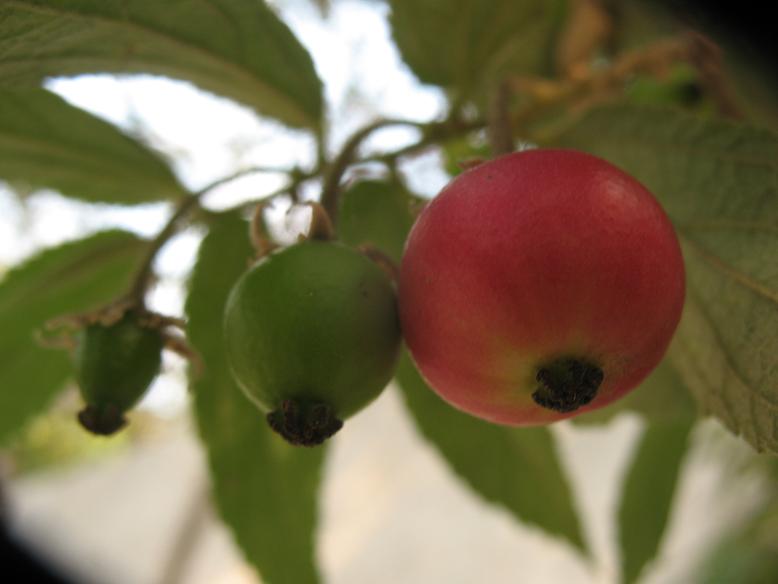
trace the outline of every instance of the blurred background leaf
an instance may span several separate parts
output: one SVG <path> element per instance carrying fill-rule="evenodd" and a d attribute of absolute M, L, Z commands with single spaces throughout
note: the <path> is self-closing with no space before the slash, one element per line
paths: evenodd
<path fill-rule="evenodd" d="M 583 413 L 570 419 L 575 425 L 600 425 L 608 423 L 615 417 L 623 413 L 628 412 L 641 415 L 649 422 L 674 422 L 694 417 L 696 413 L 696 405 L 688 388 L 683 382 L 679 373 L 669 358 L 665 358 L 653 372 L 635 389 L 615 402 L 595 411 Z"/>
<path fill-rule="evenodd" d="M 354 247 L 366 244 L 376 247 L 397 263 L 401 259 L 406 236 L 413 222 L 410 196 L 400 184 L 371 180 L 365 180 L 354 183 L 341 194 L 341 203 L 338 218 L 338 235 L 343 242 Z"/>
<path fill-rule="evenodd" d="M 30 416 L 42 410 L 62 388 L 72 371 L 69 356 L 66 351 L 41 347 L 34 336 L 51 318 L 98 308 L 127 291 L 132 277 L 142 258 L 147 244 L 127 232 L 109 231 L 44 251 L 7 273 L 0 282 L 0 353 L 0 441 L 5 440 L 22 426 Z"/>
<path fill-rule="evenodd" d="M 544 530 L 550 535 L 563 538 L 581 551 L 587 552 L 570 489 L 551 432 L 547 427 L 513 428 L 492 424 L 463 413 L 446 403 L 425 383 L 408 354 L 404 350 L 395 379 L 401 388 L 409 411 L 423 435 L 435 446 L 455 473 L 486 501 L 500 505 L 509 510 L 519 521 L 531 524 Z"/>
<path fill-rule="evenodd" d="M 559 0 L 466 0 L 455 2 L 444 0 L 390 0 L 393 36 L 403 58 L 421 81 L 449 88 L 460 98 L 472 98 L 504 75 L 513 73 L 534 74 L 549 72 L 553 65 L 553 36 L 564 17 L 565 3 Z"/>
<path fill-rule="evenodd" d="M 778 459 L 761 456 L 756 462 L 766 473 L 767 483 L 765 497 L 745 522 L 736 524 L 733 528 L 728 530 L 718 543 L 709 549 L 696 569 L 696 581 L 714 584 L 728 584 L 733 581 L 742 584 L 773 584 L 778 570 Z"/>
<path fill-rule="evenodd" d="M 686 419 L 649 423 L 639 441 L 624 483 L 618 518 L 618 529 L 621 552 L 622 575 L 625 584 L 635 582 L 646 564 L 657 555 L 671 512 L 683 461 L 688 450 L 689 435 L 694 423 L 693 416 Z"/>
<path fill-rule="evenodd" d="M 188 0 L 168 0 L 161 2 L 110 0 L 6 0 L 0 4 L 0 19 L 5 34 L 0 38 L 0 86 L 38 85 L 47 77 L 106 72 L 117 73 L 152 73 L 190 81 L 206 90 L 232 98 L 292 126 L 319 128 L 322 114 L 322 89 L 310 56 L 287 27 L 262 0 L 214 0 L 194 3 Z"/>
<path fill-rule="evenodd" d="M 56 94 L 37 88 L 7 89 L 0 88 L 0 179 L 26 183 L 31 186 L 56 189 L 66 196 L 87 201 L 130 204 L 183 196 L 185 192 L 161 157 L 123 133 L 115 127 L 68 103 Z"/>
<path fill-rule="evenodd" d="M 186 308 L 188 319 L 188 338 L 205 363 L 202 374 L 192 373 L 192 388 L 200 436 L 207 451 L 215 500 L 222 517 L 231 530 L 249 562 L 258 569 L 263 579 L 274 584 L 306 584 L 319 582 L 314 557 L 314 540 L 321 469 L 327 447 L 303 448 L 290 446 L 270 430 L 262 412 L 240 391 L 229 372 L 222 339 L 222 317 L 227 297 L 232 285 L 245 270 L 254 254 L 248 238 L 248 225 L 236 212 L 213 217 L 210 230 L 202 244 L 190 287 Z"/>
<path fill-rule="evenodd" d="M 673 363 L 705 412 L 717 416 L 732 432 L 740 434 L 756 448 L 778 454 L 778 286 L 778 273 L 774 268 L 778 240 L 778 138 L 768 131 L 722 121 L 700 119 L 685 113 L 648 108 L 618 106 L 591 111 L 559 138 L 558 144 L 585 150 L 611 161 L 644 183 L 660 200 L 677 228 L 687 266 L 687 299 L 683 318 L 669 354 Z"/>

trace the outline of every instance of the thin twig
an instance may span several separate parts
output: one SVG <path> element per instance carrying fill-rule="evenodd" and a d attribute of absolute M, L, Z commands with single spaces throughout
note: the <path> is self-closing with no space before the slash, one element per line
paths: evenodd
<path fill-rule="evenodd" d="M 311 219 L 308 231 L 305 237 L 306 239 L 318 241 L 329 241 L 333 239 L 334 235 L 334 230 L 331 219 L 322 205 L 312 201 L 305 204 L 311 207 Z"/>
<path fill-rule="evenodd" d="M 354 159 L 357 151 L 362 142 L 374 132 L 387 127 L 401 125 L 414 127 L 424 130 L 428 124 L 406 120 L 390 119 L 383 119 L 363 127 L 349 138 L 331 164 L 324 180 L 321 198 L 321 203 L 333 222 L 337 223 L 337 211 L 341 180 L 345 172 Z"/>
<path fill-rule="evenodd" d="M 199 206 L 201 198 L 211 191 L 223 185 L 248 175 L 259 173 L 283 173 L 288 174 L 292 172 L 282 169 L 263 167 L 253 167 L 238 171 L 230 175 L 215 180 L 199 190 L 180 200 L 173 214 L 163 228 L 151 242 L 150 246 L 135 276 L 127 297 L 139 306 L 143 306 L 145 294 L 149 287 L 153 278 L 153 264 L 159 252 L 173 235 L 179 230 L 180 225 L 190 212 Z"/>
<path fill-rule="evenodd" d="M 378 162 L 391 166 L 396 165 L 398 159 L 406 157 L 419 155 L 428 149 L 438 146 L 440 143 L 460 137 L 473 131 L 483 129 L 488 124 L 485 120 L 478 119 L 470 121 L 453 121 L 429 124 L 425 133 L 418 141 L 400 148 L 394 151 L 370 155 L 355 161 L 360 164 L 371 162 Z"/>
<path fill-rule="evenodd" d="M 512 152 L 514 149 L 513 136 L 513 128 L 510 115 L 510 104 L 511 92 L 510 87 L 507 82 L 501 82 L 494 90 L 490 104 L 489 113 L 488 136 L 493 156 L 498 156 Z"/>
<path fill-rule="evenodd" d="M 256 206 L 249 225 L 249 232 L 250 240 L 255 251 L 255 255 L 257 259 L 261 259 L 267 255 L 276 247 L 267 233 L 264 218 L 264 211 L 268 205 L 268 201 L 261 201 Z"/>
<path fill-rule="evenodd" d="M 583 103 L 595 103 L 610 92 L 621 88 L 630 77 L 640 73 L 658 74 L 666 71 L 677 62 L 686 62 L 695 67 L 709 93 L 716 101 L 721 113 L 729 117 L 738 117 L 740 114 L 725 80 L 716 46 L 704 36 L 694 31 L 673 38 L 661 40 L 641 49 L 623 54 L 605 69 L 590 69 L 575 78 L 558 81 L 523 77 L 517 77 L 510 80 L 513 90 L 534 97 L 534 104 L 520 115 L 536 115 L 574 100 Z"/>

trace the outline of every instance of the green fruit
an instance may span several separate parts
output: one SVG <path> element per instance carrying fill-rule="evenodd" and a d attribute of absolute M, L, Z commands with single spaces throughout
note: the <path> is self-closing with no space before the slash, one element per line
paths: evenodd
<path fill-rule="evenodd" d="M 270 426 L 291 443 L 309 446 L 319 444 L 338 430 L 344 421 L 376 398 L 392 377 L 399 350 L 400 335 L 394 288 L 384 272 L 359 252 L 336 243 L 306 241 L 281 250 L 265 258 L 242 276 L 232 290 L 226 305 L 224 330 L 227 356 L 236 381 L 250 399 L 266 413 Z"/>
<path fill-rule="evenodd" d="M 140 401 L 160 369 L 163 338 L 159 331 L 142 325 L 136 312 L 131 310 L 125 313 L 121 319 L 109 325 L 98 323 L 88 325 L 80 332 L 75 353 L 76 379 L 86 405 L 77 418 L 86 429 L 96 434 L 107 435 L 113 434 L 126 424 L 124 413 Z"/>

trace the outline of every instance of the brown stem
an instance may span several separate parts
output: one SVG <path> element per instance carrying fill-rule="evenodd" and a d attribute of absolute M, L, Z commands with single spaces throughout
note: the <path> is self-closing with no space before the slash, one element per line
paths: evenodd
<path fill-rule="evenodd" d="M 503 80 L 495 89 L 493 93 L 489 109 L 488 136 L 492 151 L 492 155 L 495 157 L 512 152 L 514 150 L 512 122 L 510 116 L 510 102 L 511 92 L 509 84 Z"/>
<path fill-rule="evenodd" d="M 151 242 L 150 246 L 134 278 L 133 283 L 127 295 L 128 299 L 138 306 L 144 306 L 144 297 L 153 279 L 153 264 L 159 252 L 173 235 L 177 233 L 185 218 L 195 209 L 199 207 L 201 198 L 211 191 L 225 184 L 247 175 L 261 172 L 270 173 L 291 173 L 288 170 L 264 167 L 252 167 L 215 180 L 198 191 L 180 200 L 173 214 L 163 228 Z"/>
<path fill-rule="evenodd" d="M 311 220 L 308 232 L 304 239 L 320 241 L 331 241 L 334 237 L 334 229 L 329 215 L 321 204 L 314 202 L 304 203 L 311 208 Z"/>
<path fill-rule="evenodd" d="M 271 252 L 276 246 L 271 240 L 267 232 L 264 219 L 264 211 L 268 204 L 268 201 L 261 201 L 256 206 L 250 224 L 249 230 L 250 240 L 255 251 L 257 259 L 263 258 Z"/>
<path fill-rule="evenodd" d="M 744 116 L 737 102 L 737 98 L 724 73 L 721 51 L 710 39 L 698 33 L 689 33 L 690 42 L 689 55 L 689 61 L 696 69 L 700 77 L 700 83 L 714 102 L 720 114 L 731 119 L 742 119 Z"/>
<path fill-rule="evenodd" d="M 428 126 L 423 123 L 406 120 L 384 119 L 375 122 L 364 127 L 352 135 L 343 146 L 340 152 L 333 161 L 324 179 L 321 198 L 321 204 L 336 224 L 341 180 L 345 172 L 354 159 L 357 151 L 362 142 L 377 130 L 392 126 L 403 125 L 424 129 Z"/>
<path fill-rule="evenodd" d="M 691 32 L 676 37 L 659 41 L 639 50 L 623 54 L 605 69 L 589 69 L 574 78 L 557 81 L 533 78 L 515 77 L 510 80 L 513 90 L 533 97 L 533 103 L 517 114 L 523 118 L 531 118 L 553 108 L 568 104 L 572 101 L 596 103 L 603 96 L 621 88 L 630 77 L 639 73 L 657 74 L 665 71 L 676 62 L 688 62 L 696 68 L 711 95 L 718 101 L 720 110 L 727 115 L 737 115 L 737 108 L 725 82 L 715 54 L 715 45 L 697 33 Z"/>

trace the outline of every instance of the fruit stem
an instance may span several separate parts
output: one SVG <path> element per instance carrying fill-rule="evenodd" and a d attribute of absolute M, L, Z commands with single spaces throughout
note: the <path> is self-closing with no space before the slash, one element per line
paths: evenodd
<path fill-rule="evenodd" d="M 257 173 L 292 174 L 289 170 L 267 167 L 251 167 L 234 173 L 215 180 L 198 191 L 190 193 L 181 198 L 173 214 L 163 228 L 151 242 L 148 250 L 135 276 L 130 290 L 126 296 L 136 304 L 143 307 L 145 294 L 154 279 L 153 264 L 159 252 L 172 237 L 176 234 L 186 218 L 191 212 L 200 207 L 200 201 L 206 194 L 223 185 L 248 175 Z M 301 176 L 299 180 L 303 180 L 306 176 Z M 286 187 L 286 190 L 292 187 Z"/>
<path fill-rule="evenodd" d="M 346 142 L 339 153 L 332 162 L 328 171 L 324 177 L 324 182 L 320 201 L 322 205 L 332 219 L 333 223 L 337 225 L 337 216 L 341 182 L 342 177 L 355 157 L 360 146 L 372 133 L 385 127 L 398 126 L 411 126 L 422 130 L 426 129 L 426 124 L 409 120 L 391 119 L 381 119 L 360 129 L 351 136 Z"/>
<path fill-rule="evenodd" d="M 532 394 L 532 398 L 538 405 L 557 412 L 566 413 L 574 411 L 592 401 L 595 397 L 604 377 L 602 369 L 598 366 L 586 360 L 570 357 L 562 357 L 540 367 L 536 375 L 536 381 L 540 384 L 537 390 Z"/>
<path fill-rule="evenodd" d="M 511 89 L 509 84 L 505 80 L 495 87 L 491 99 L 487 132 L 493 156 L 496 157 L 514 151 L 513 132 L 510 113 L 510 107 Z"/>
<path fill-rule="evenodd" d="M 255 250 L 257 259 L 261 259 L 270 253 L 277 247 L 272 241 L 267 232 L 266 225 L 264 219 L 264 211 L 268 204 L 268 201 L 262 201 L 256 205 L 250 224 L 249 230 L 249 234 L 252 246 Z"/>
<path fill-rule="evenodd" d="M 306 202 L 305 204 L 311 207 L 311 220 L 306 239 L 317 241 L 331 241 L 334 237 L 334 228 L 330 216 L 323 206 L 316 202 Z"/>
<path fill-rule="evenodd" d="M 317 402 L 310 403 L 298 400 L 286 399 L 281 402 L 281 407 L 267 414 L 267 420 L 270 427 L 292 445 L 307 446 L 317 446 L 333 435 L 342 427 L 343 422 L 336 417 L 331 407 L 325 404 Z"/>

